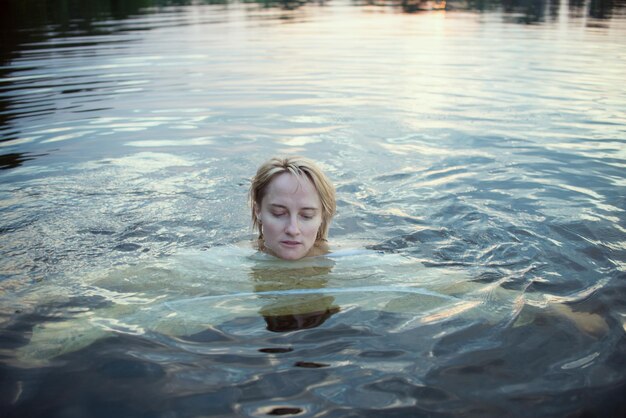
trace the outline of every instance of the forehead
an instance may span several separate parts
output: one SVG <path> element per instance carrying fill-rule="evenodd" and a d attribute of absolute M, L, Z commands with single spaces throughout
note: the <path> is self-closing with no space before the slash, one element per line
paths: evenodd
<path fill-rule="evenodd" d="M 319 195 L 314 185 L 307 176 L 296 176 L 290 173 L 281 173 L 272 179 L 267 188 L 266 194 L 263 199 L 263 203 L 272 204 L 280 204 L 284 205 L 288 203 L 296 203 L 300 206 L 316 207 L 320 207 L 320 200 Z"/>

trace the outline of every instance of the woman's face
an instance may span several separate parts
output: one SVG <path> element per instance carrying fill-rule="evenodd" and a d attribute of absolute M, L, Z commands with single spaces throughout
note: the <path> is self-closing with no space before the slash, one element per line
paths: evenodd
<path fill-rule="evenodd" d="M 306 256 L 310 253 L 316 241 L 317 234 L 322 221 L 321 202 L 316 188 L 306 176 L 297 177 L 290 173 L 282 173 L 274 178 L 267 187 L 265 195 L 262 199 L 260 207 L 255 204 L 255 213 L 261 224 L 265 247 L 269 253 L 283 259 L 296 260 Z"/>

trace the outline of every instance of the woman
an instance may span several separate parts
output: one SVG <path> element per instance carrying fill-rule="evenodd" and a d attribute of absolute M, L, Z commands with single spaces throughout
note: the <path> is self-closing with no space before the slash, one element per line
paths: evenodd
<path fill-rule="evenodd" d="M 252 180 L 250 191 L 250 197 L 253 228 L 259 231 L 258 246 L 260 250 L 277 257 L 288 260 L 297 260 L 302 258 L 328 253 L 327 236 L 331 220 L 336 211 L 335 190 L 328 179 L 314 162 L 302 157 L 288 157 L 283 159 L 272 158 L 261 166 Z"/>

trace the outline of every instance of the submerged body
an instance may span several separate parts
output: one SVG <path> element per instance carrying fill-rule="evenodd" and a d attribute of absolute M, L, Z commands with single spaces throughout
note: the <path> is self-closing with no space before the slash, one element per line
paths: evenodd
<path fill-rule="evenodd" d="M 384 332 L 396 334 L 455 321 L 470 324 L 478 322 L 492 325 L 521 326 L 532 322 L 535 316 L 548 314 L 566 318 L 584 333 L 595 337 L 606 332 L 606 323 L 596 314 L 573 314 L 568 305 L 548 303 L 541 295 L 504 289 L 498 286 L 473 281 L 467 271 L 456 269 L 426 268 L 417 260 L 400 255 L 361 249 L 341 249 L 319 257 L 305 257 L 297 261 L 285 261 L 250 248 L 229 245 L 210 248 L 205 251 L 186 251 L 145 264 L 103 271 L 83 278 L 71 295 L 63 284 L 42 283 L 30 292 L 27 305 L 20 306 L 21 316 L 27 319 L 34 312 L 55 311 L 54 317 L 35 326 L 28 344 L 16 349 L 16 362 L 28 365 L 46 363 L 54 358 L 86 347 L 99 340 L 116 335 L 135 335 L 149 340 L 193 335 L 247 318 L 250 325 L 241 331 L 248 335 L 263 335 L 267 332 L 282 332 L 321 326 L 354 325 L 356 311 L 396 314 L 396 323 Z M 95 300 L 99 301 L 96 306 L 84 306 Z M 370 320 L 364 315 L 363 325 Z"/>

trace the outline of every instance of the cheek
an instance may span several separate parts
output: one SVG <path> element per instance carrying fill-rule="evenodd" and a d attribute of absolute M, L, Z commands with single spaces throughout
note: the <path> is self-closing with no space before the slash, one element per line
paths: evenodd
<path fill-rule="evenodd" d="M 315 222 L 313 222 L 306 227 L 307 233 L 313 235 L 317 235 L 317 233 L 319 229 L 321 226 L 321 220 Z"/>
<path fill-rule="evenodd" d="M 282 233 L 286 227 L 285 222 L 283 218 L 279 218 L 272 216 L 265 216 L 263 223 L 263 232 L 265 236 L 271 235 L 273 236 Z"/>
<path fill-rule="evenodd" d="M 269 216 L 264 218 L 263 226 L 264 230 L 271 231 L 269 232 L 275 231 L 280 228 L 280 221 L 273 217 L 269 217 Z"/>

